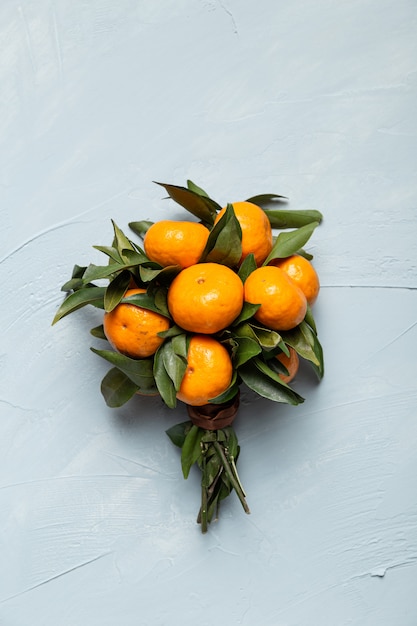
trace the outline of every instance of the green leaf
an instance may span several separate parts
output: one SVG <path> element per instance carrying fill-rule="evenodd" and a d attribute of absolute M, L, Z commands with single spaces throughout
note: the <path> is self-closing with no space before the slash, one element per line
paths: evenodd
<path fill-rule="evenodd" d="M 245 363 L 262 352 L 262 350 L 258 342 L 248 337 L 239 337 L 235 339 L 237 340 L 238 348 L 234 357 L 234 367 L 237 368 Z"/>
<path fill-rule="evenodd" d="M 209 198 L 184 187 L 155 182 L 159 185 L 165 188 L 165 189 L 171 198 L 195 216 L 199 218 L 205 225 L 212 226 L 214 222 L 217 212 L 222 209 L 215 201 Z"/>
<path fill-rule="evenodd" d="M 286 344 L 294 348 L 299 355 L 312 363 L 320 369 L 320 361 L 316 354 L 316 341 L 315 334 L 311 328 L 304 322 L 303 322 L 292 330 L 285 331 L 281 331 L 282 337 Z"/>
<path fill-rule="evenodd" d="M 272 202 L 284 202 L 288 200 L 288 198 L 284 196 L 275 194 L 260 194 L 251 197 L 245 201 L 258 205 L 263 208 L 266 204 L 270 204 Z"/>
<path fill-rule="evenodd" d="M 138 390 L 138 386 L 133 383 L 123 372 L 116 368 L 112 368 L 104 377 L 101 383 L 101 391 L 107 405 L 112 408 L 118 408 L 127 402 Z"/>
<path fill-rule="evenodd" d="M 155 303 L 155 299 L 147 293 L 137 293 L 124 298 L 120 301 L 123 303 L 130 304 L 152 311 L 169 318 L 167 312 L 162 310 L 157 307 Z"/>
<path fill-rule="evenodd" d="M 103 358 L 123 372 L 137 387 L 141 392 L 151 394 L 157 393 L 153 372 L 153 362 L 152 358 L 142 359 L 133 359 L 112 350 L 99 350 L 92 347 L 91 351 Z"/>
<path fill-rule="evenodd" d="M 183 378 L 187 367 L 187 361 L 181 356 L 175 353 L 173 348 L 172 341 L 167 341 L 160 349 L 160 356 L 163 360 L 163 364 L 166 372 L 172 381 L 176 392 L 179 390 Z"/>
<path fill-rule="evenodd" d="M 253 304 L 248 302 L 244 302 L 241 312 L 237 318 L 233 322 L 232 326 L 236 326 L 249 319 L 253 316 L 260 307 L 260 304 Z"/>
<path fill-rule="evenodd" d="M 241 238 L 242 240 L 242 232 L 240 224 L 237 219 L 232 205 L 228 204 L 225 212 L 221 218 L 212 229 L 208 238 L 206 246 L 200 261 L 219 263 L 231 267 L 236 266 L 239 262 L 242 255 Z"/>
<path fill-rule="evenodd" d="M 251 328 L 255 335 L 257 340 L 264 350 L 272 350 L 277 347 L 280 343 L 282 339 L 279 333 L 273 330 L 252 324 L 251 323 Z"/>
<path fill-rule="evenodd" d="M 244 284 L 248 277 L 257 267 L 254 254 L 251 253 L 246 256 L 241 265 L 239 269 L 238 274 Z"/>
<path fill-rule="evenodd" d="M 173 349 L 176 354 L 184 359 L 187 359 L 190 338 L 183 332 L 181 335 L 178 334 L 173 337 L 171 343 Z"/>
<path fill-rule="evenodd" d="M 292 255 L 293 254 L 308 241 L 318 224 L 318 222 L 313 222 L 295 230 L 287 232 L 283 232 L 279 234 L 275 243 L 270 253 L 264 262 L 266 266 L 272 259 L 279 258 L 284 258 Z"/>
<path fill-rule="evenodd" d="M 168 436 L 173 444 L 181 448 L 183 446 L 187 432 L 191 429 L 192 423 L 188 420 L 177 424 L 165 431 Z"/>
<path fill-rule="evenodd" d="M 99 266 L 92 264 L 89 265 L 86 270 L 83 277 L 84 283 L 87 283 L 91 281 L 110 277 L 114 274 L 121 271 L 126 268 L 126 265 L 117 263 L 113 263 L 102 266 Z"/>
<path fill-rule="evenodd" d="M 149 263 L 149 259 L 141 249 L 137 245 L 135 250 L 131 249 L 123 249 L 122 251 L 126 266 L 132 267 L 139 266 L 145 263 Z"/>
<path fill-rule="evenodd" d="M 313 314 L 310 305 L 307 305 L 307 311 L 304 320 L 311 328 L 317 335 L 317 329 Z"/>
<path fill-rule="evenodd" d="M 123 264 L 123 260 L 117 249 L 111 246 L 99 246 L 95 245 L 97 246 L 93 246 L 93 248 L 105 254 L 113 261 L 120 264 Z"/>
<path fill-rule="evenodd" d="M 176 391 L 173 382 L 167 372 L 165 367 L 163 355 L 163 344 L 155 354 L 153 371 L 156 387 L 166 405 L 170 408 L 176 408 Z"/>
<path fill-rule="evenodd" d="M 190 180 L 187 180 L 187 188 L 197 194 L 204 197 L 209 198 L 209 196 L 205 191 Z"/>
<path fill-rule="evenodd" d="M 193 425 L 188 432 L 183 443 L 181 457 L 181 463 L 184 479 L 188 477 L 191 468 L 201 455 L 201 444 L 200 446 L 201 439 L 204 434 L 204 430 L 194 425 Z"/>
<path fill-rule="evenodd" d="M 166 339 L 171 337 L 175 337 L 177 335 L 183 335 L 185 330 L 175 324 L 165 331 L 162 331 L 158 333 L 158 337 L 159 336 Z"/>
<path fill-rule="evenodd" d="M 90 330 L 90 334 L 96 338 L 100 339 L 107 340 L 107 338 L 104 332 L 104 329 L 102 324 L 98 326 L 93 328 Z"/>
<path fill-rule="evenodd" d="M 85 287 L 85 288 L 78 290 L 66 297 L 62 304 L 60 306 L 53 320 L 52 325 L 67 315 L 89 304 L 99 308 L 104 308 L 104 301 L 105 287 Z"/>
<path fill-rule="evenodd" d="M 235 371 L 234 376 L 230 386 L 223 393 L 216 397 L 209 400 L 209 404 L 222 404 L 230 401 L 235 397 L 239 390 L 239 384 L 237 381 L 237 375 Z"/>
<path fill-rule="evenodd" d="M 259 369 L 252 361 L 239 368 L 239 373 L 244 383 L 251 389 L 261 396 L 276 402 L 285 403 L 295 405 L 299 403 L 292 390 L 277 382 L 267 375 L 259 370 Z"/>
<path fill-rule="evenodd" d="M 320 223 L 323 218 L 322 214 L 316 210 L 282 210 L 279 209 L 275 210 L 265 210 L 265 213 L 270 223 L 272 228 L 282 229 L 293 228 L 298 228 L 314 222 Z"/>
<path fill-rule="evenodd" d="M 123 232 L 116 224 L 113 219 L 112 221 L 111 219 L 114 231 L 114 239 L 115 247 L 123 259 L 124 255 L 124 250 L 134 250 L 133 244 L 126 236 Z"/>
<path fill-rule="evenodd" d="M 104 298 L 104 303 L 105 311 L 108 312 L 112 311 L 120 302 L 128 289 L 130 282 L 131 278 L 131 274 L 128 270 L 124 270 L 116 275 L 114 279 L 111 281 L 107 287 Z"/>
<path fill-rule="evenodd" d="M 288 396 L 288 402 L 291 404 L 298 404 L 304 401 L 304 399 L 287 385 L 280 377 L 278 373 L 261 359 L 257 358 L 254 359 L 254 363 L 261 372 L 286 389 L 286 392 Z M 273 360 L 271 360 L 272 365 Z M 276 360 L 276 361 L 278 365 L 278 361 Z"/>
<path fill-rule="evenodd" d="M 146 283 L 158 280 L 159 283 L 167 284 L 169 285 L 175 277 L 181 270 L 180 266 L 155 267 L 158 264 L 152 264 L 152 266 L 146 267 L 142 265 L 139 267 L 141 280 Z"/>
<path fill-rule="evenodd" d="M 154 223 L 155 222 L 143 220 L 141 221 L 129 222 L 128 226 L 130 227 L 133 232 L 142 238 L 143 238 L 147 231 Z"/>

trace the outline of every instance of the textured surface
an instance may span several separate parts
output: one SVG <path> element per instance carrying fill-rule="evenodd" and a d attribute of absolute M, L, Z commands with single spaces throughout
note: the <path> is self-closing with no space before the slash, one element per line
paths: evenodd
<path fill-rule="evenodd" d="M 0 8 L 0 125 L 1 305 L 0 475 L 0 623 L 6 626 L 120 626 L 178 624 L 268 626 L 413 626 L 417 623 L 416 382 L 416 194 L 417 6 L 412 0 L 295 1 L 291 3 L 205 0 L 109 1 L 4 0 Z M 223 203 L 266 191 L 290 196 L 291 208 L 318 208 L 326 217 L 310 244 L 323 286 L 315 311 L 328 369 L 320 386 L 306 373 L 300 375 L 296 389 L 308 399 L 298 408 L 277 406 L 244 393 L 237 429 L 242 449 L 240 468 L 252 513 L 246 517 L 235 497 L 223 507 L 221 520 L 203 537 L 195 523 L 199 494 L 198 475 L 182 480 L 178 454 L 163 431 L 185 417 L 181 408 L 169 412 L 157 399 L 135 400 L 119 411 L 106 408 L 98 387 L 107 366 L 89 351 L 89 329 L 98 322 L 96 311 L 84 310 L 51 328 L 50 322 L 61 300 L 59 289 L 74 265 L 102 259 L 90 246 L 111 242 L 111 216 L 124 229 L 128 221 L 166 216 L 167 201 L 152 180 L 181 184 L 190 177 Z"/>

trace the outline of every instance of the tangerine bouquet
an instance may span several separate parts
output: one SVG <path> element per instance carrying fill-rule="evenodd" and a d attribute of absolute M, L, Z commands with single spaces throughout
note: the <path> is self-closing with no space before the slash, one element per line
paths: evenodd
<path fill-rule="evenodd" d="M 71 279 L 61 286 L 66 295 L 52 323 L 88 304 L 103 311 L 103 324 L 90 330 L 93 336 L 108 342 L 111 349 L 90 348 L 113 366 L 102 379 L 101 390 L 108 407 L 120 407 L 137 394 L 148 396 L 158 395 L 168 407 L 175 408 L 178 400 L 186 405 L 188 419 L 166 431 L 171 441 L 181 449 L 181 466 L 185 479 L 195 463 L 201 471 L 201 504 L 197 519 L 204 533 L 213 519 L 217 519 L 220 502 L 234 491 L 248 514 L 249 509 L 236 466 L 240 450 L 233 422 L 238 410 L 241 385 L 274 402 L 297 405 L 304 400 L 290 385 L 298 370 L 300 357 L 312 366 L 319 378 L 324 374 L 323 354 L 312 312 L 320 287 L 318 276 L 304 247 L 323 217 L 319 211 L 266 207 L 288 200 L 277 194 L 264 194 L 222 206 L 190 180 L 185 187 L 159 183 L 171 198 L 191 214 L 188 219 L 132 222 L 128 226 L 141 240 L 141 245 L 131 239 L 113 222 L 114 237 L 110 246 L 93 246 L 108 258 L 105 265 L 74 266 Z"/>

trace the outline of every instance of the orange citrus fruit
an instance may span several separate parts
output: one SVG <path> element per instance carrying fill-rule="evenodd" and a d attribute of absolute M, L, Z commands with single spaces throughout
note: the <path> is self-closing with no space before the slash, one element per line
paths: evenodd
<path fill-rule="evenodd" d="M 227 327 L 240 313 L 243 305 L 243 283 L 236 273 L 227 266 L 215 263 L 200 263 L 184 269 L 173 280 L 168 291 L 168 308 L 176 324 L 191 332 L 209 334 L 215 333 Z"/>
<path fill-rule="evenodd" d="M 187 367 L 177 395 L 178 399 L 192 406 L 203 406 L 212 399 L 224 392 L 229 386 L 232 380 L 233 368 L 231 359 L 227 350 L 220 342 L 206 335 L 195 335 L 191 338 L 187 358 Z"/>
<path fill-rule="evenodd" d="M 162 220 L 153 224 L 147 231 L 144 238 L 144 250 L 149 259 L 159 264 L 164 267 L 172 265 L 178 265 L 183 268 L 190 266 L 198 262 L 204 250 L 209 234 L 209 230 L 200 223 L 187 221 Z"/>
<path fill-rule="evenodd" d="M 252 203 L 244 201 L 245 202 L 237 202 L 233 203 L 233 208 L 237 219 L 240 224 L 242 231 L 242 255 L 240 263 L 244 260 L 249 253 L 253 253 L 258 266 L 262 264 L 271 251 L 273 244 L 273 238 L 271 225 L 264 211 L 259 207 Z M 226 206 L 218 214 L 214 222 L 217 223 L 226 210 Z"/>
<path fill-rule="evenodd" d="M 288 370 L 288 375 L 282 373 L 278 375 L 282 381 L 288 384 L 290 382 L 291 382 L 297 373 L 299 368 L 299 358 L 297 353 L 294 348 L 288 346 L 290 355 L 288 356 L 283 352 L 276 357 L 281 364 Z"/>
<path fill-rule="evenodd" d="M 254 315 L 257 320 L 273 330 L 288 330 L 294 328 L 304 319 L 307 308 L 307 302 L 303 293 L 287 275 L 284 271 L 277 267 L 271 266 L 265 266 L 256 269 L 249 275 L 244 285 L 244 297 L 247 302 L 261 305 Z"/>
<path fill-rule="evenodd" d="M 303 292 L 310 306 L 313 305 L 317 298 L 320 288 L 319 278 L 317 272 L 309 261 L 300 255 L 293 255 L 283 259 L 274 259 L 270 264 L 278 267 L 284 271 L 297 285 Z"/>
<path fill-rule="evenodd" d="M 164 340 L 157 333 L 169 329 L 170 323 L 166 317 L 155 312 L 127 303 L 119 303 L 112 311 L 104 313 L 103 325 L 105 334 L 112 347 L 119 352 L 132 358 L 145 358 L 154 354 Z M 130 289 L 126 292 L 125 297 L 140 293 L 145 293 L 144 289 Z"/>

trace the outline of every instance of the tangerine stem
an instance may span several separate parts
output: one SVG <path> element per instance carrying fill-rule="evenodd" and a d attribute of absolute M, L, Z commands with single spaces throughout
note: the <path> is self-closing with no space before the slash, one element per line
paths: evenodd
<path fill-rule="evenodd" d="M 225 471 L 230 481 L 232 486 L 236 493 L 240 501 L 245 512 L 249 515 L 250 510 L 246 501 L 244 492 L 239 479 L 236 468 L 232 459 L 232 463 L 229 462 L 227 449 L 223 446 L 217 441 L 214 441 L 213 444 L 220 458 L 223 465 Z"/>

